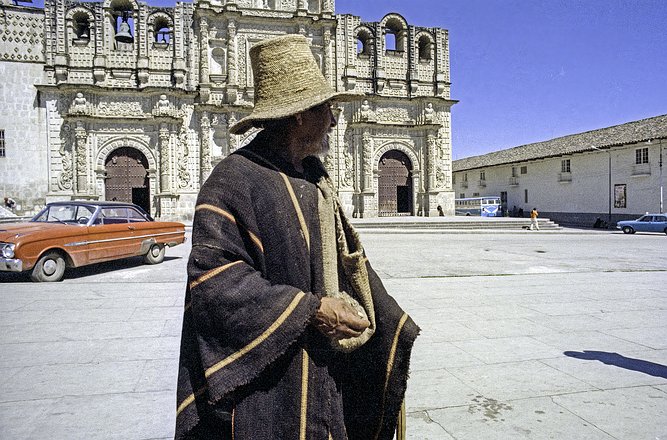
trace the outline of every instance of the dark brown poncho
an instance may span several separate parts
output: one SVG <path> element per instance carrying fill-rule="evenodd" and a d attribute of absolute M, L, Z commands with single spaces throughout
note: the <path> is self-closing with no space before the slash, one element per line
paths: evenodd
<path fill-rule="evenodd" d="M 410 351 L 419 329 L 387 293 L 375 272 L 366 264 L 376 317 L 376 331 L 367 343 L 349 354 L 333 350 L 327 340 L 308 323 L 318 308 L 323 291 L 322 240 L 319 227 L 317 182 L 324 174 L 317 161 L 310 161 L 304 177 L 274 153 L 261 133 L 251 144 L 226 158 L 216 167 L 201 189 L 196 206 L 184 314 L 177 396 L 176 438 L 225 438 L 222 432 L 232 424 L 234 440 L 391 440 L 406 386 Z"/>

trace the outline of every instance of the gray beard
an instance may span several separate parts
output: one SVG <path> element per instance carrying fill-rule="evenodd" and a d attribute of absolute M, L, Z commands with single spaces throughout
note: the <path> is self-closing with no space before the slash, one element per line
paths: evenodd
<path fill-rule="evenodd" d="M 324 161 L 325 157 L 329 154 L 330 148 L 330 143 L 329 134 L 326 134 L 323 140 L 322 141 L 322 147 L 320 152 L 317 156 L 321 159 L 320 160 Z"/>

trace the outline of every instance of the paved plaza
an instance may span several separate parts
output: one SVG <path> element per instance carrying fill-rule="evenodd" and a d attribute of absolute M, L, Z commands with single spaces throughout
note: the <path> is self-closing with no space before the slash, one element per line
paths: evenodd
<path fill-rule="evenodd" d="M 407 433 L 410 440 L 565 439 L 667 440 L 667 237 L 660 235 L 568 230 L 558 231 L 387 233 L 380 231 L 361 231 L 369 258 L 390 291 L 423 329 L 414 350 L 407 396 Z M 24 276 L 0 274 L 0 439 L 110 439 L 137 440 L 173 438 L 175 389 L 188 244 L 167 250 L 167 260 L 159 266 L 145 266 L 139 258 L 67 271 L 62 283 L 33 284 Z"/>

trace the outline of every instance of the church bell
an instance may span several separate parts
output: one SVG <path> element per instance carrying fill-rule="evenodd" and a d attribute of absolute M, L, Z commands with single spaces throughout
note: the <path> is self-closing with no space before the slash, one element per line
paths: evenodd
<path fill-rule="evenodd" d="M 130 31 L 130 26 L 128 22 L 128 16 L 127 12 L 123 12 L 121 22 L 118 28 L 118 30 L 115 36 L 115 40 L 118 42 L 127 43 L 133 43 L 133 37 Z"/>

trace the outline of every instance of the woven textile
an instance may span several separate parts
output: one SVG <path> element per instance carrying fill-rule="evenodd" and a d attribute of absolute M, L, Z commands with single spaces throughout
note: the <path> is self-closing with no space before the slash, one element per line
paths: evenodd
<path fill-rule="evenodd" d="M 375 333 L 366 344 L 348 354 L 332 349 L 328 340 L 309 324 L 317 309 L 324 290 L 324 274 L 316 181 L 323 177 L 323 168 L 314 166 L 303 176 L 272 152 L 261 132 L 250 145 L 229 156 L 218 165 L 203 186 L 198 199 L 193 227 L 192 251 L 188 265 L 188 285 L 185 304 L 177 396 L 176 438 L 224 438 L 224 430 L 233 428 L 234 440 L 346 440 L 391 440 L 406 385 L 409 354 L 419 329 L 386 292 L 380 280 L 367 262 L 368 282 L 373 298 L 376 321 Z M 294 200 L 299 205 L 302 219 L 296 213 Z"/>

